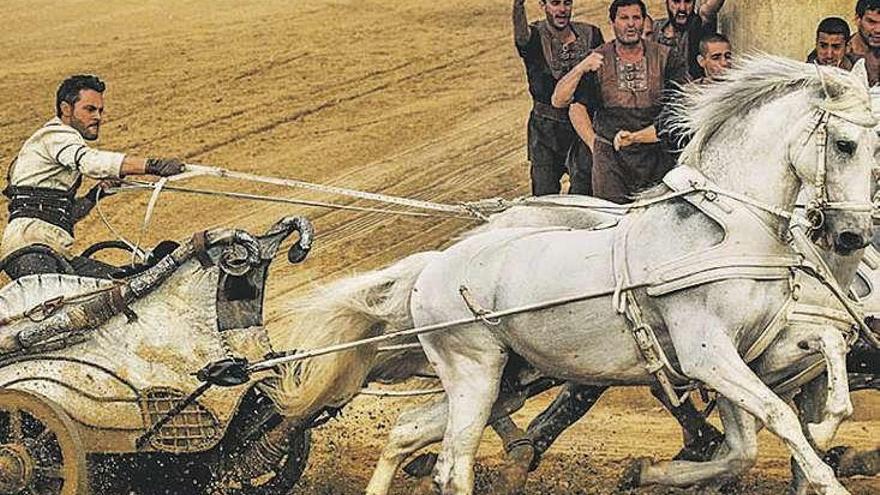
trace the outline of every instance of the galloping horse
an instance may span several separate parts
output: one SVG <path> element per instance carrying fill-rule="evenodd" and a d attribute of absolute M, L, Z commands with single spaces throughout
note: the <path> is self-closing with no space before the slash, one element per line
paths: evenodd
<path fill-rule="evenodd" d="M 753 416 L 782 438 L 814 487 L 822 493 L 847 493 L 810 447 L 792 411 L 759 380 L 738 355 L 757 341 L 761 331 L 790 297 L 790 275 L 801 260 L 780 237 L 789 227 L 787 218 L 802 183 L 816 187 L 819 211 L 825 219 L 827 245 L 844 254 L 863 248 L 870 235 L 869 181 L 874 140 L 870 107 L 862 68 L 850 74 L 769 58 L 758 59 L 732 73 L 728 81 L 695 94 L 681 123 L 695 135 L 683 156 L 684 165 L 666 176 L 665 186 L 642 198 L 644 205 L 612 229 L 587 232 L 539 229 L 504 229 L 471 237 L 441 253 L 422 253 L 384 270 L 358 277 L 338 286 L 315 306 L 323 316 L 306 320 L 329 343 L 374 335 L 386 330 L 466 318 L 481 307 L 501 309 L 584 294 L 594 295 L 587 300 L 511 316 L 494 326 L 466 325 L 421 337 L 422 343 L 450 398 L 446 437 L 434 480 L 444 493 L 471 493 L 474 452 L 498 392 L 500 373 L 512 350 L 547 375 L 598 385 L 641 385 L 653 382 L 656 375 L 646 370 L 644 352 L 632 335 L 650 325 L 667 357 L 660 362 L 676 383 L 699 381 L 719 392 L 726 431 L 744 431 Z M 346 401 L 358 390 L 372 363 L 373 347 L 290 366 L 274 395 L 292 417 L 306 418 L 319 405 Z"/>

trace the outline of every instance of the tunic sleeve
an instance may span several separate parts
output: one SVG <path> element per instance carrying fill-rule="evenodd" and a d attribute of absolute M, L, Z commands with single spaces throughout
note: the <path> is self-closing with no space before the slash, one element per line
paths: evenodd
<path fill-rule="evenodd" d="M 586 107 L 591 118 L 599 105 L 599 96 L 598 81 L 595 72 L 590 72 L 582 77 L 578 84 L 575 92 L 573 101 L 581 104 Z"/>
<path fill-rule="evenodd" d="M 48 133 L 44 136 L 43 141 L 48 156 L 61 166 L 71 169 L 79 170 L 82 174 L 96 179 L 119 178 L 123 159 L 125 155 L 121 153 L 98 150 L 87 146 L 84 139 L 74 130 L 61 128 L 56 131 Z"/>
<path fill-rule="evenodd" d="M 516 47 L 520 57 L 528 61 L 534 60 L 538 57 L 543 58 L 543 54 L 540 37 L 538 30 L 531 26 L 529 28 L 530 35 L 529 40 L 524 46 L 516 45 Z"/>

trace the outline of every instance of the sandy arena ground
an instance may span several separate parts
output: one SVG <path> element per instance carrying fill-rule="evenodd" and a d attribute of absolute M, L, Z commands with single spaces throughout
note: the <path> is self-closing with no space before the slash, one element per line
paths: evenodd
<path fill-rule="evenodd" d="M 525 124 L 530 104 L 522 66 L 512 45 L 508 1 L 420 0 L 393 2 L 374 0 L 288 0 L 92 1 L 4 0 L 0 6 L 5 29 L 0 34 L 0 94 L 4 95 L 0 121 L 0 161 L 8 164 L 28 135 L 52 115 L 56 84 L 70 73 L 93 72 L 107 80 L 107 120 L 100 143 L 101 147 L 150 156 L 178 155 L 195 162 L 250 172 L 449 203 L 498 196 L 511 198 L 528 193 L 528 171 L 525 153 Z M 413 252 L 442 247 L 473 223 L 455 219 L 424 219 L 169 194 L 163 195 L 148 231 L 140 235 L 147 195 L 135 192 L 106 199 L 102 206 L 109 222 L 126 236 L 150 245 L 164 238 L 180 239 L 199 229 L 222 226 L 261 231 L 282 215 L 295 213 L 310 216 L 319 234 L 313 255 L 299 268 L 276 262 L 269 284 L 268 314 L 272 319 L 286 311 L 286 301 L 316 284 L 377 267 Z M 672 420 L 643 391 L 615 391 L 583 422 L 565 434 L 530 481 L 527 493 L 609 493 L 626 458 L 636 456 L 670 457 L 679 447 L 679 434 Z M 309 494 L 355 494 L 363 490 L 385 436 L 398 412 L 413 402 L 399 399 L 358 398 L 340 419 L 315 431 L 312 457 L 300 491 Z M 760 462 L 740 488 L 740 493 L 773 494 L 782 492 L 788 477 L 788 458 L 779 442 L 763 433 Z M 880 430 L 880 401 L 867 395 L 857 398 L 857 419 L 844 425 L 838 440 L 865 448 L 877 447 Z M 352 200 L 242 183 L 199 180 L 194 186 L 353 204 Z M 490 433 L 481 452 L 478 480 L 483 487 L 500 459 L 500 443 Z M 94 213 L 78 226 L 79 248 L 113 236 Z M 605 1 L 578 1 L 577 16 L 606 27 Z M 855 494 L 880 493 L 880 481 L 876 478 L 846 481 Z M 523 425 L 550 400 L 543 396 L 515 418 Z M 408 494 L 414 483 L 401 477 L 393 493 Z M 647 490 L 639 493 L 675 493 L 669 490 Z M 538 11 L 529 1 L 532 19 Z M 649 4 L 660 15 L 656 0 Z"/>

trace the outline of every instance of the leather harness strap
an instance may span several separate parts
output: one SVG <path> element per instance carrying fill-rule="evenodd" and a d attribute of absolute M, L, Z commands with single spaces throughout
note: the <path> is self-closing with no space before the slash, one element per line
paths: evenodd
<path fill-rule="evenodd" d="M 192 239 L 195 255 L 203 268 L 211 268 L 214 264 L 207 252 L 207 247 L 206 231 L 200 231 L 195 233 L 194 232 Z"/>

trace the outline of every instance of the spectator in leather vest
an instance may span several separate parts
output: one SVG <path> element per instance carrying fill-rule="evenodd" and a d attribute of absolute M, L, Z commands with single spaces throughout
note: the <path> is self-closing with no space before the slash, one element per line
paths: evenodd
<path fill-rule="evenodd" d="M 52 273 L 60 271 L 65 259 L 72 265 L 87 265 L 89 260 L 79 259 L 71 254 L 75 223 L 87 215 L 102 194 L 104 184 L 100 183 L 79 199 L 75 196 L 84 175 L 98 180 L 117 179 L 130 175 L 170 176 L 181 172 L 184 164 L 178 159 L 145 158 L 92 148 L 86 143 L 97 140 L 103 119 L 105 83 L 94 75 L 75 75 L 65 80 L 58 89 L 56 96 L 56 117 L 48 121 L 25 142 L 9 169 L 6 188 L 3 192 L 9 199 L 9 219 L 0 244 L 0 259 L 7 274 L 12 278 L 38 273 Z"/>
<path fill-rule="evenodd" d="M 850 37 L 849 24 L 839 17 L 825 17 L 816 29 L 816 45 L 807 57 L 807 64 L 828 65 L 846 70 L 852 70 L 855 60 L 846 53 L 848 41 Z"/>
<path fill-rule="evenodd" d="M 591 176 L 592 158 L 586 146 L 575 132 L 566 109 L 557 109 L 551 106 L 551 96 L 558 80 L 580 62 L 586 60 L 595 65 L 597 58 L 587 56 L 596 47 L 604 43 L 601 31 L 594 25 L 571 21 L 572 0 L 541 0 L 540 5 L 546 15 L 543 19 L 528 25 L 523 0 L 513 0 L 513 20 L 515 44 L 525 66 L 533 105 L 528 124 L 528 157 L 531 164 L 530 176 L 533 195 L 558 194 L 561 190 L 560 180 L 567 172 L 570 181 L 569 194 L 591 194 Z"/>
<path fill-rule="evenodd" d="M 703 0 L 697 9 L 695 0 L 666 0 L 668 18 L 655 20 L 653 40 L 664 45 L 671 47 L 678 57 L 686 61 L 690 79 L 697 79 L 703 76 L 702 69 L 697 61 L 699 41 L 703 36 L 717 32 L 717 15 L 726 0 Z"/>
<path fill-rule="evenodd" d="M 858 0 L 856 7 L 856 15 L 858 32 L 850 38 L 847 49 L 848 55 L 855 61 L 864 57 L 870 86 L 877 85 L 880 80 L 880 0 Z"/>
<path fill-rule="evenodd" d="M 659 143 L 654 123 L 660 111 L 663 91 L 674 83 L 683 82 L 686 78 L 686 66 L 669 47 L 641 38 L 646 7 L 642 0 L 613 0 L 609 12 L 615 38 L 594 51 L 602 56 L 602 65 L 594 72 L 589 73 L 575 69 L 560 80 L 553 96 L 553 104 L 561 106 L 573 100 L 572 111 L 578 103 L 590 111 L 585 131 L 588 135 L 586 140 L 593 152 L 593 195 L 619 203 L 629 202 L 634 193 L 656 183 L 673 166 L 673 160 Z"/>

